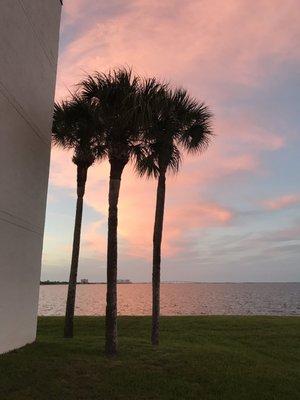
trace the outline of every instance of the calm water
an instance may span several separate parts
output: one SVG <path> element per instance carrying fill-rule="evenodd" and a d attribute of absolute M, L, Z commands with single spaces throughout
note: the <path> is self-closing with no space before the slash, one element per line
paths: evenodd
<path fill-rule="evenodd" d="M 227 283 L 222 284 L 210 283 L 178 283 L 174 284 L 161 284 L 161 315 L 199 315 L 203 314 L 252 315 L 264 314 L 269 315 L 300 315 L 300 283 L 241 283 L 237 284 Z M 120 315 L 151 315 L 151 284 L 119 284 L 118 289 L 118 310 Z M 105 300 L 106 286 L 102 284 L 90 284 L 88 285 L 78 285 L 77 292 L 76 315 L 105 315 Z M 39 315 L 64 315 L 67 285 L 40 286 Z"/>

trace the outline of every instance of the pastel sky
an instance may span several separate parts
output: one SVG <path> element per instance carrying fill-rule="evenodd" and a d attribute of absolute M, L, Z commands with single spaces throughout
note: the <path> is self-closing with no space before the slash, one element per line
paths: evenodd
<path fill-rule="evenodd" d="M 206 102 L 214 113 L 214 127 L 215 137 L 209 149 L 201 156 L 185 158 L 179 176 L 168 176 L 162 267 L 162 280 L 167 281 L 300 281 L 300 65 L 300 7 L 299 0 L 153 0 L 65 0 L 62 17 L 56 100 L 63 99 L 84 74 L 124 65 L 132 66 L 135 72 L 147 76 L 155 76 L 188 89 L 192 95 Z M 156 181 L 138 179 L 131 168 L 127 166 L 122 182 L 119 211 L 119 277 L 139 281 L 151 281 L 151 253 Z M 71 154 L 53 148 L 51 162 L 43 261 L 42 279 L 68 279 L 76 197 L 76 170 L 71 161 Z M 104 281 L 106 276 L 106 249 L 108 165 L 104 163 L 95 166 L 89 170 L 84 212 L 79 278 L 87 277 L 92 281 Z"/>

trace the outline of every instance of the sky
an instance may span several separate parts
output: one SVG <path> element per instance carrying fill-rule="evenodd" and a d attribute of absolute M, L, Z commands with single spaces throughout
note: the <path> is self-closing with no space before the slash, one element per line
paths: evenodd
<path fill-rule="evenodd" d="M 300 51 L 300 5 L 298 0 L 163 0 L 88 0 L 65 0 L 62 14 L 56 95 L 56 101 L 66 98 L 70 89 L 88 73 L 129 65 L 136 73 L 149 77 L 154 76 L 188 90 L 190 94 L 208 105 L 214 114 L 213 127 L 215 136 L 208 150 L 200 156 L 185 157 L 179 175 L 167 177 L 166 205 L 162 255 L 162 281 L 238 282 L 245 281 L 300 281 Z M 137 282 L 151 281 L 151 257 L 156 181 L 137 178 L 131 166 L 127 166 L 122 180 L 119 208 L 119 277 Z M 76 200 L 76 170 L 71 161 L 72 154 L 52 148 L 43 255 L 42 279 L 68 280 Z M 91 281 L 106 281 L 106 239 L 107 225 L 108 163 L 100 163 L 89 169 L 84 208 L 81 251 L 79 265 L 79 278 L 87 278 Z"/>

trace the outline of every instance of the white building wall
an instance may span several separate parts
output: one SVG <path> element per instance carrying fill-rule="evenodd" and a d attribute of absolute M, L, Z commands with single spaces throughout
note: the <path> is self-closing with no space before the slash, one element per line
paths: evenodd
<path fill-rule="evenodd" d="M 0 0 L 0 188 L 0 354 L 35 341 L 42 247 L 49 166 L 52 116 L 56 72 L 61 4 L 60 0 Z"/>

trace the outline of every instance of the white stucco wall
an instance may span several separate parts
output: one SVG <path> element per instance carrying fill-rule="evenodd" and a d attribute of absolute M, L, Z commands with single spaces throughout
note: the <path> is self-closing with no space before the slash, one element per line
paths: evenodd
<path fill-rule="evenodd" d="M 56 72 L 61 4 L 59 0 L 0 0 L 0 180 L 0 353 L 20 347 L 35 340 L 42 246 L 50 154 L 51 125 Z"/>

